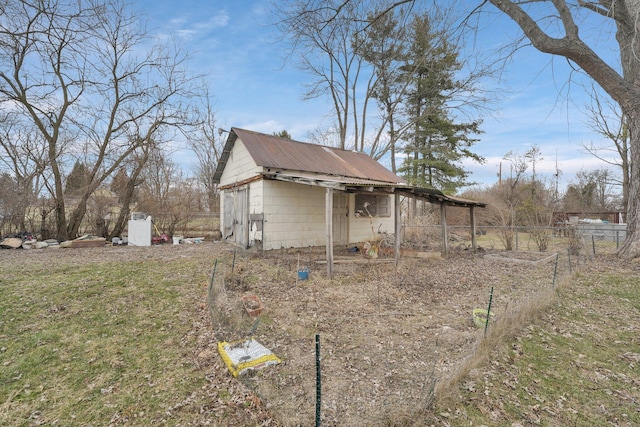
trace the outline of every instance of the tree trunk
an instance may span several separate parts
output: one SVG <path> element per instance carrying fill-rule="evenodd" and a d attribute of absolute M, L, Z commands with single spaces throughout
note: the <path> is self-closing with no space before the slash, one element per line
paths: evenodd
<path fill-rule="evenodd" d="M 114 237 L 118 237 L 122 235 L 125 229 L 128 224 L 128 220 L 130 213 L 130 208 L 128 204 L 123 204 L 120 211 L 112 230 L 108 233 L 106 237 L 111 241 Z"/>
<path fill-rule="evenodd" d="M 49 156 L 54 159 L 51 163 L 51 167 L 54 178 L 54 193 L 55 207 L 56 229 L 56 238 L 60 241 L 67 240 L 67 230 L 66 211 L 64 197 L 63 180 L 59 169 L 58 164 L 55 160 L 55 145 L 51 144 L 52 146 L 49 150 Z"/>
<path fill-rule="evenodd" d="M 640 119 L 640 110 L 634 108 L 634 111 L 625 111 L 629 121 L 630 142 L 630 164 L 631 162 L 630 174 L 629 193 L 627 205 L 626 216 L 627 229 L 626 238 L 618 253 L 621 257 L 630 259 L 640 257 L 640 229 L 639 225 L 640 219 Z"/>
<path fill-rule="evenodd" d="M 622 166 L 621 164 L 622 172 L 622 206 L 626 212 L 629 202 L 629 191 L 631 183 L 630 182 L 630 165 L 628 155 L 629 157 L 629 150 L 625 150 L 624 156 L 622 156 Z"/>

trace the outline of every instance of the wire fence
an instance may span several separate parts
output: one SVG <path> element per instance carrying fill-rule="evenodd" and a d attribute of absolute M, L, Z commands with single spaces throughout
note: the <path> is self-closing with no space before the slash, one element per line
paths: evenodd
<path fill-rule="evenodd" d="M 476 226 L 476 241 L 480 248 L 487 250 L 532 251 L 546 252 L 556 250 L 562 251 L 566 249 L 576 253 L 581 252 L 593 255 L 599 252 L 606 253 L 612 253 L 618 250 L 626 237 L 626 224 L 599 224 L 587 223 L 589 224 L 565 225 L 558 227 L 533 227 L 515 226 L 511 227 L 489 226 Z M 439 225 L 406 225 L 402 226 L 402 239 L 404 247 L 414 247 L 426 250 L 443 251 L 442 240 L 440 236 L 443 228 Z M 470 226 L 448 226 L 448 246 L 454 249 L 470 248 L 471 243 Z"/>
<path fill-rule="evenodd" d="M 218 340 L 237 339 L 251 335 L 279 356 L 283 362 L 277 366 L 249 372 L 237 377 L 270 407 L 281 426 L 311 425 L 338 426 L 399 425 L 422 417 L 426 419 L 436 399 L 464 384 L 466 374 L 485 357 L 479 349 L 488 342 L 495 343 L 528 324 L 533 316 L 548 304 L 557 286 L 597 257 L 613 254 L 622 243 L 622 230 L 616 228 L 587 230 L 580 229 L 477 227 L 478 251 L 471 250 L 468 227 L 449 227 L 450 255 L 441 258 L 440 226 L 403 227 L 404 254 L 398 267 L 382 258 L 372 259 L 353 251 L 337 252 L 333 281 L 324 277 L 325 266 L 322 248 L 260 252 L 234 252 L 216 260 L 209 289 L 209 304 L 213 327 Z M 240 299 L 246 294 L 259 295 L 266 309 L 256 318 L 247 316 Z M 302 282 L 297 275 L 303 268 L 309 274 Z M 547 238 L 545 251 L 538 250 L 542 238 Z M 506 238 L 511 238 L 512 250 L 505 250 Z"/>

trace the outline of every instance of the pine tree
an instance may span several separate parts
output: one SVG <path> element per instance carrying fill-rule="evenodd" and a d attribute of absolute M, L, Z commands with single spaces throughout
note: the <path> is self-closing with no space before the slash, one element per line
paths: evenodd
<path fill-rule="evenodd" d="M 77 160 L 71 172 L 67 177 L 65 185 L 65 194 L 70 195 L 76 195 L 80 194 L 85 191 L 89 183 L 89 172 L 87 166 Z"/>
<path fill-rule="evenodd" d="M 462 83 L 455 79 L 455 75 L 461 68 L 456 48 L 430 29 L 428 16 L 415 16 L 410 31 L 411 42 L 408 59 L 402 67 L 405 78 L 409 84 L 405 105 L 405 115 L 409 131 L 405 137 L 406 143 L 404 147 L 405 159 L 399 170 L 408 182 L 415 185 L 437 188 L 449 193 L 455 193 L 457 189 L 470 184 L 467 180 L 469 174 L 465 171 L 460 162 L 463 158 L 470 158 L 481 163 L 484 159 L 470 150 L 476 140 L 471 135 L 480 133 L 480 121 L 457 123 L 451 116 L 448 106 L 449 95 L 462 88 Z"/>

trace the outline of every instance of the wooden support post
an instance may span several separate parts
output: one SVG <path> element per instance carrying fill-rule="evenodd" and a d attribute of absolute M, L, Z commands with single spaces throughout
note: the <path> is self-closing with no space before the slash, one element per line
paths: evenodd
<path fill-rule="evenodd" d="M 394 198 L 394 213 L 395 217 L 394 226 L 395 248 L 395 266 L 397 267 L 399 264 L 400 256 L 401 234 L 401 219 L 400 196 L 398 193 L 395 193 Z"/>
<path fill-rule="evenodd" d="M 446 207 L 444 202 L 440 203 L 441 222 L 442 252 L 442 257 L 448 257 L 448 233 L 446 217 Z"/>
<path fill-rule="evenodd" d="M 326 248 L 327 270 L 328 279 L 332 279 L 333 273 L 333 202 L 333 188 L 327 188 L 326 191 L 325 210 L 326 228 Z"/>
<path fill-rule="evenodd" d="M 470 229 L 471 235 L 472 247 L 474 252 L 477 251 L 476 230 L 475 208 L 472 204 L 470 207 L 470 217 L 471 231 Z"/>

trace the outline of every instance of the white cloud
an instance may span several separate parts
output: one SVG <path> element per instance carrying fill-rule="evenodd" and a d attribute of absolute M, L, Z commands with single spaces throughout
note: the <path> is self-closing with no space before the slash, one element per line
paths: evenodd
<path fill-rule="evenodd" d="M 221 28 L 226 27 L 229 22 L 230 18 L 226 11 L 220 11 L 219 13 L 202 22 L 196 22 L 194 25 L 195 28 L 202 31 L 209 31 L 213 29 Z"/>
<path fill-rule="evenodd" d="M 180 38 L 186 41 L 196 43 L 211 34 L 211 32 L 221 28 L 225 28 L 229 24 L 230 18 L 229 14 L 224 10 L 213 11 L 209 17 L 193 13 L 189 15 L 181 15 L 168 20 L 166 26 L 166 30 L 175 34 Z"/>

